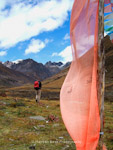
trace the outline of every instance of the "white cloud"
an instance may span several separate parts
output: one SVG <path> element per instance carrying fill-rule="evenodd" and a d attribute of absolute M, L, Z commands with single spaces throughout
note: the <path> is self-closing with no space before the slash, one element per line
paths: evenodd
<path fill-rule="evenodd" d="M 0 1 L 0 48 L 7 48 L 11 47 L 15 45 L 19 42 L 27 40 L 32 37 L 38 35 L 43 32 L 46 31 L 51 31 L 63 25 L 63 23 L 67 20 L 68 16 L 68 12 L 71 10 L 72 6 L 74 0 L 48 0 L 38 1 L 37 4 L 33 5 L 26 0 L 13 0 L 15 1 L 9 0 L 3 0 L 2 3 Z M 2 9 L 5 8 L 7 4 L 10 6 L 9 9 Z"/>
<path fill-rule="evenodd" d="M 25 51 L 25 55 L 32 53 L 37 53 L 41 51 L 46 45 L 45 43 L 40 40 L 37 40 L 33 39 L 28 47 Z"/>
<path fill-rule="evenodd" d="M 59 56 L 58 53 L 56 53 L 56 52 L 52 54 L 52 57 L 57 56 Z"/>
<path fill-rule="evenodd" d="M 71 46 L 67 46 L 64 50 L 59 53 L 53 53 L 52 56 L 55 57 L 53 56 L 58 56 L 62 57 L 63 61 L 62 59 L 63 63 L 65 63 L 71 61 L 72 61 L 72 53 Z"/>
<path fill-rule="evenodd" d="M 71 46 L 67 46 L 63 51 L 59 53 L 59 57 L 60 55 L 63 59 L 64 64 L 65 63 L 71 61 L 72 61 L 72 53 Z"/>
<path fill-rule="evenodd" d="M 0 56 L 4 56 L 8 54 L 7 53 L 6 51 L 0 51 Z"/>
<path fill-rule="evenodd" d="M 47 44 L 54 41 L 52 40 L 54 39 L 45 39 L 45 44 Z"/>
<path fill-rule="evenodd" d="M 66 40 L 70 39 L 70 37 L 68 33 L 64 36 L 64 40 Z"/>

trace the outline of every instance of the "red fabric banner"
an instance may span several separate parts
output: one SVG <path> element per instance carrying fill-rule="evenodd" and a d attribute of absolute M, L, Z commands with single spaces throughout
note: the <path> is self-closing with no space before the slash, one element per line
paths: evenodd
<path fill-rule="evenodd" d="M 97 144 L 98 144 L 100 128 L 100 120 L 98 104 L 97 93 L 97 62 L 98 40 L 98 0 L 75 0 L 72 11 L 71 17 L 70 30 L 70 34 L 72 50 L 73 60 L 71 64 L 71 66 L 61 89 L 60 96 L 60 106 L 62 117 L 63 120 L 66 127 L 76 146 L 77 150 L 96 150 Z"/>

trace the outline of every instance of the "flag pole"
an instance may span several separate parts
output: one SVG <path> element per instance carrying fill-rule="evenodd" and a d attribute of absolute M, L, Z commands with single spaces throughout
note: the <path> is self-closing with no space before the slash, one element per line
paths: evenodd
<path fill-rule="evenodd" d="M 99 105 L 100 121 L 100 136 L 98 146 L 98 150 L 103 150 L 103 133 L 104 135 L 103 128 L 104 112 L 104 100 L 105 84 L 105 51 L 103 43 L 104 35 L 104 0 L 99 0 L 99 11 L 98 26 L 98 101 Z"/>

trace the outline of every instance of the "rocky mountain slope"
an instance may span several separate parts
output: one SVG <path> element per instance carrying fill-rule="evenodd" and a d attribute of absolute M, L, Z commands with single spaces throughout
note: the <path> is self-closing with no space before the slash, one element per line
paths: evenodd
<path fill-rule="evenodd" d="M 39 80 L 43 80 L 47 78 L 52 76 L 53 75 L 58 73 L 62 70 L 66 68 L 66 67 L 70 65 L 70 63 L 63 64 L 62 62 L 50 62 L 52 61 L 47 62 L 44 66 L 42 63 L 39 63 L 31 59 L 25 59 L 27 60 L 22 60 L 15 62 L 7 61 L 3 64 L 7 67 L 16 71 L 22 72 L 24 74 L 30 77 L 34 80 L 38 79 Z"/>
<path fill-rule="evenodd" d="M 28 76 L 23 74 L 23 73 L 16 71 L 13 70 L 4 66 L 4 65 L 0 63 L 0 87 L 3 86 L 9 87 L 12 86 L 18 86 L 28 83 L 32 83 L 33 81 L 33 79 L 32 78 Z"/>
<path fill-rule="evenodd" d="M 28 59 L 20 61 L 17 63 L 10 62 L 8 61 L 3 64 L 13 70 L 21 72 L 26 75 L 30 77 L 34 80 L 43 80 L 51 76 L 52 74 L 49 70 L 49 69 L 45 67 L 42 63 L 38 63 L 35 61 L 31 59 Z"/>
<path fill-rule="evenodd" d="M 52 74 L 53 75 L 60 72 L 63 65 L 63 63 L 61 62 L 52 62 L 50 61 L 45 64 L 46 68 L 50 69 L 49 70 Z"/>

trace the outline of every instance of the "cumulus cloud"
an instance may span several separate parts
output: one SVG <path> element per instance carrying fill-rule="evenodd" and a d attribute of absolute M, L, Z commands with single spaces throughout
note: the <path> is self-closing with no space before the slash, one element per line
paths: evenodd
<path fill-rule="evenodd" d="M 70 39 L 70 37 L 68 33 L 66 33 L 65 37 L 64 35 L 64 40 L 66 40 Z"/>
<path fill-rule="evenodd" d="M 8 54 L 7 53 L 6 51 L 0 51 L 0 56 L 4 56 Z"/>
<path fill-rule="evenodd" d="M 68 16 L 68 12 L 71 10 L 74 0 L 44 0 L 40 1 L 34 0 L 35 1 L 21 0 L 4 0 L 0 2 L 0 48 L 9 48 L 15 45 L 19 42 L 27 40 L 32 37 L 38 35 L 43 32 L 50 31 L 54 30 L 63 25 L 63 23 L 67 20 Z"/>
<path fill-rule="evenodd" d="M 67 46 L 64 50 L 59 53 L 59 57 L 60 55 L 63 59 L 64 64 L 65 63 L 71 61 L 72 61 L 72 55 L 71 46 Z"/>
<path fill-rule="evenodd" d="M 42 41 L 38 39 L 38 40 L 33 39 L 26 50 L 25 51 L 25 55 L 32 53 L 36 53 L 35 54 L 41 51 L 46 45 L 47 44 Z"/>
<path fill-rule="evenodd" d="M 59 53 L 53 53 L 52 56 L 55 57 L 53 56 L 58 56 L 62 57 L 63 64 L 64 63 L 71 61 L 72 61 L 72 53 L 71 46 L 67 46 L 64 50 Z"/>
<path fill-rule="evenodd" d="M 52 57 L 57 56 L 59 56 L 58 53 L 56 53 L 56 52 L 52 54 Z"/>

